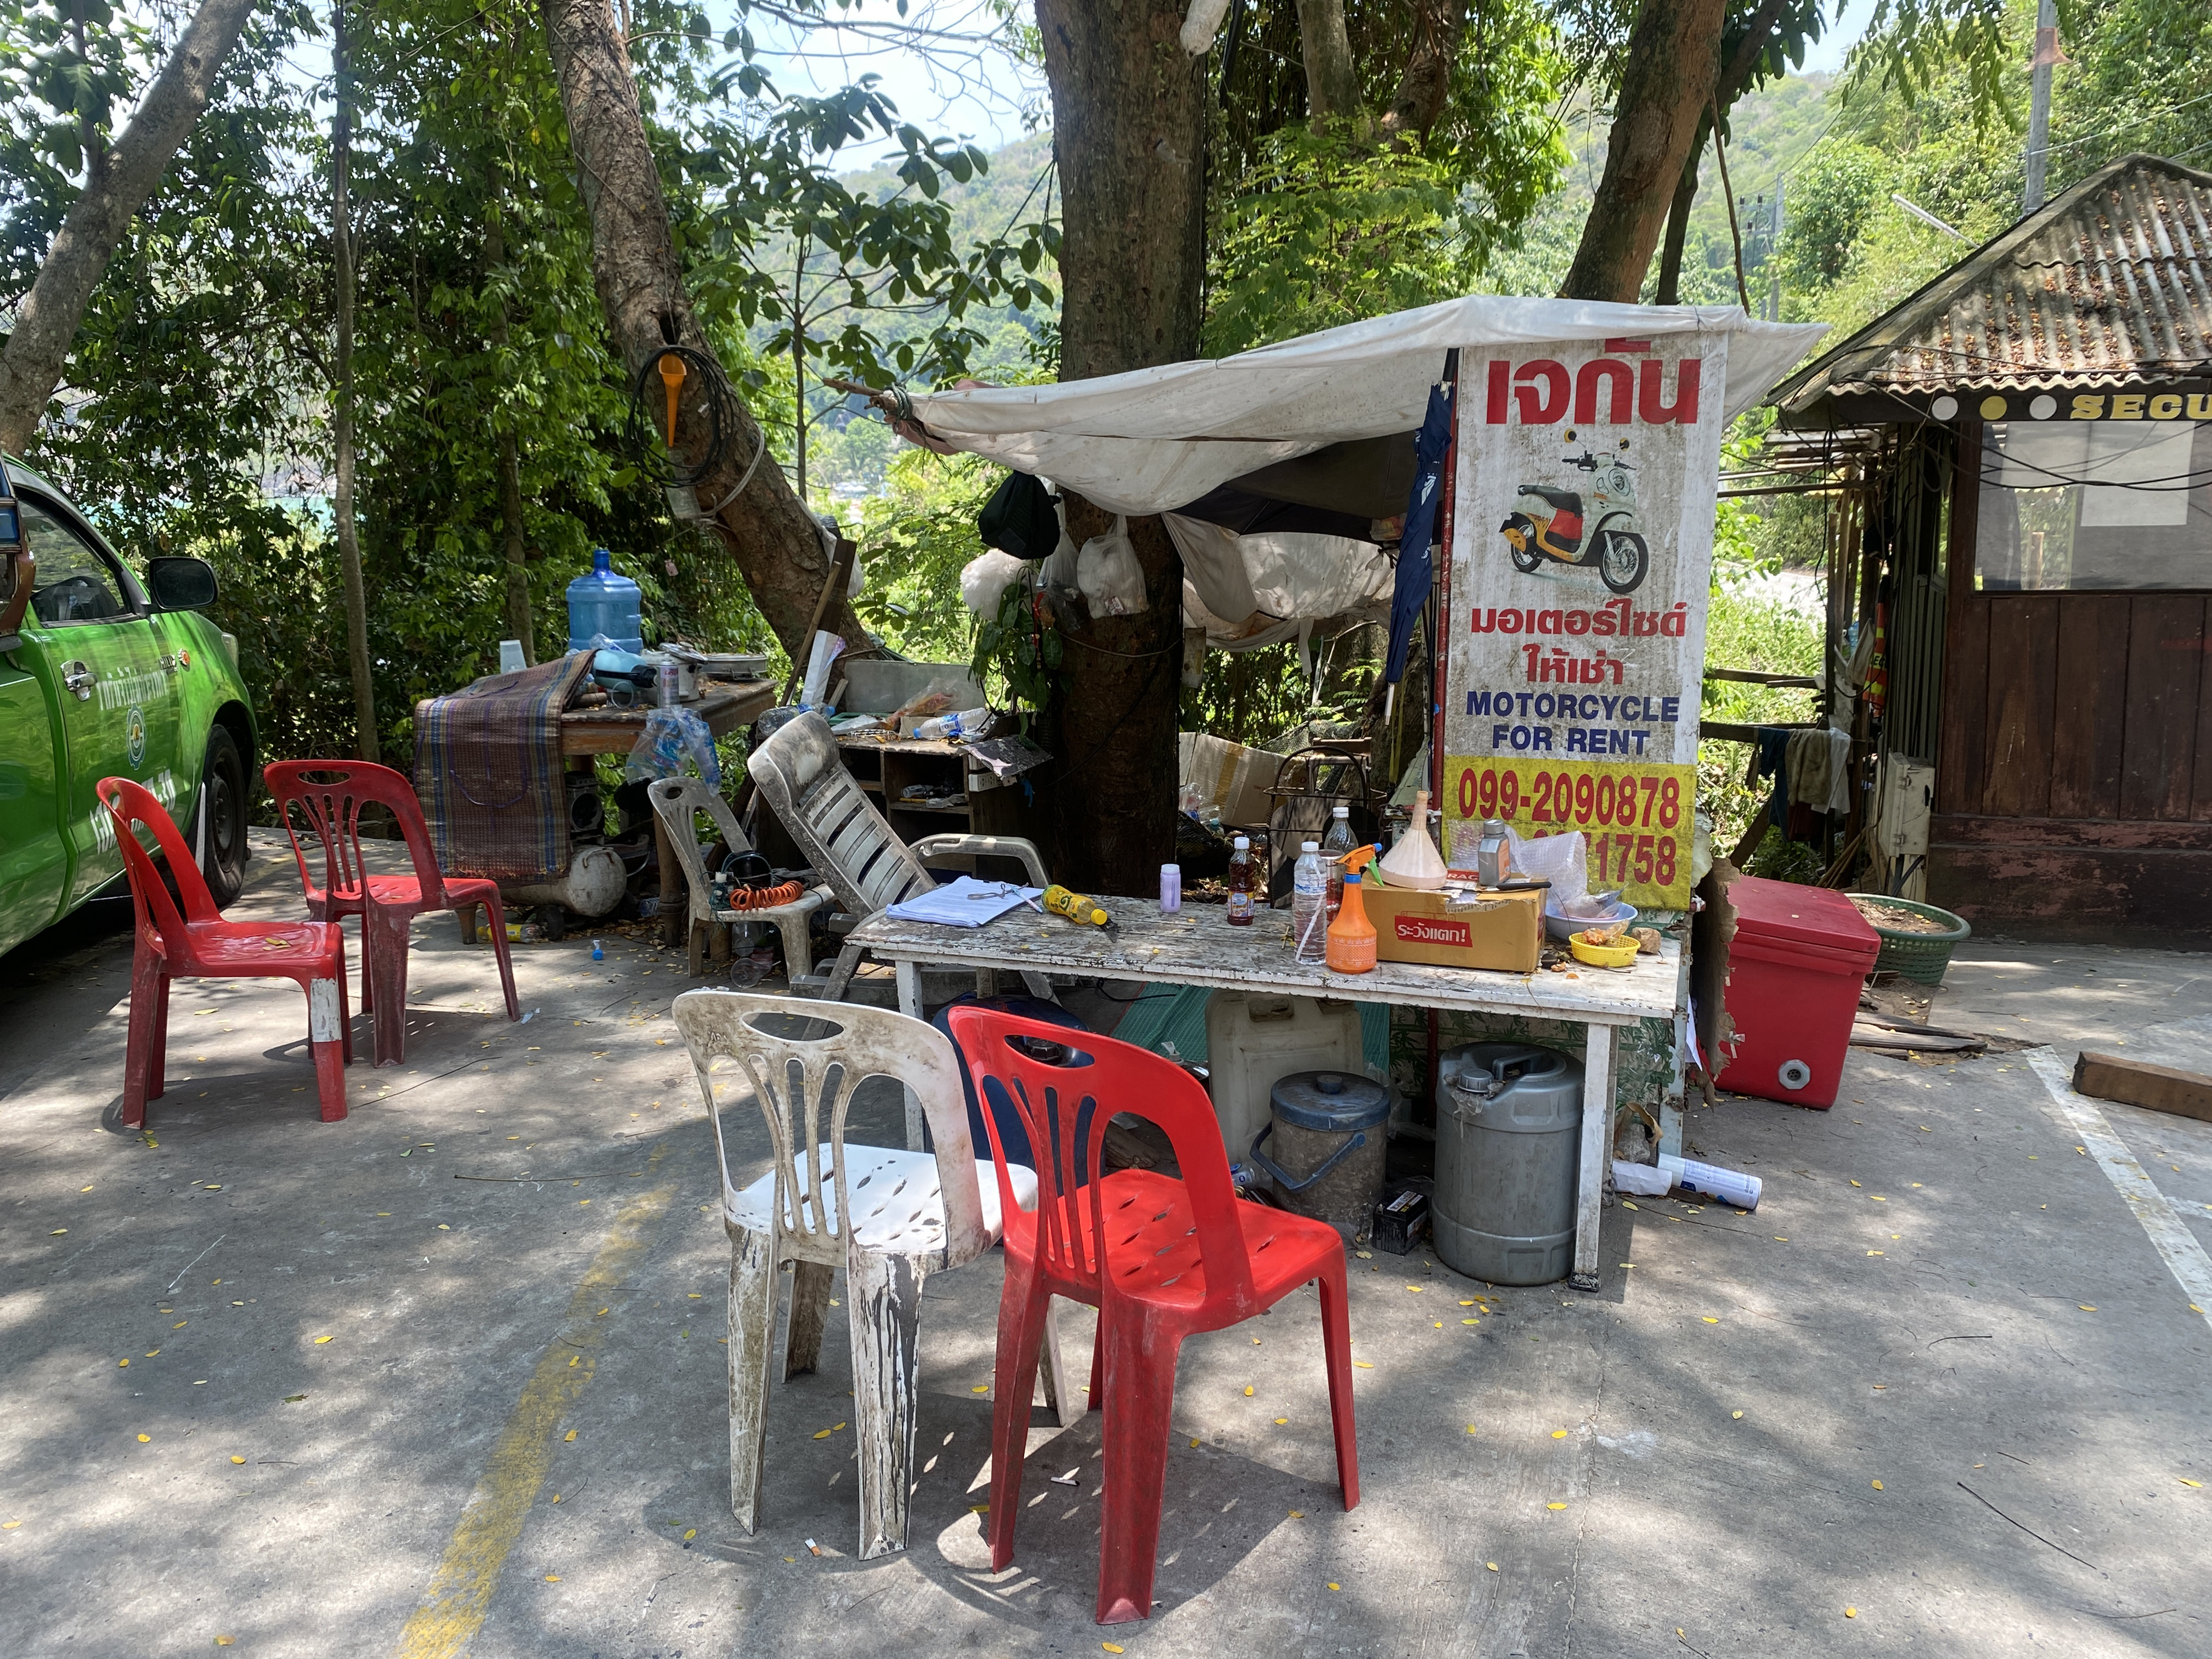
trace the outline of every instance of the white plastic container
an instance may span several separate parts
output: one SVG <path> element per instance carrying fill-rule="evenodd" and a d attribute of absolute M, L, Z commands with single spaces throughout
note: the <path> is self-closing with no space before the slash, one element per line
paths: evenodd
<path fill-rule="evenodd" d="M 1269 1122 L 1273 1086 L 1283 1078 L 1302 1072 L 1334 1071 L 1365 1075 L 1358 1006 L 1271 994 L 1217 991 L 1207 1004 L 1206 1022 L 1211 1091 L 1231 1163 L 1248 1159 L 1253 1140 Z"/>
<path fill-rule="evenodd" d="M 1659 1167 L 1672 1176 L 1675 1186 L 1684 1192 L 1698 1194 L 1748 1211 L 1757 1208 L 1764 1187 L 1761 1177 L 1663 1153 L 1659 1156 Z"/>
<path fill-rule="evenodd" d="M 1764 1190 L 1761 1177 L 1662 1152 L 1656 1167 L 1618 1160 L 1613 1161 L 1613 1182 L 1616 1191 L 1662 1197 L 1679 1187 L 1685 1194 L 1703 1196 L 1746 1210 L 1755 1210 Z"/>

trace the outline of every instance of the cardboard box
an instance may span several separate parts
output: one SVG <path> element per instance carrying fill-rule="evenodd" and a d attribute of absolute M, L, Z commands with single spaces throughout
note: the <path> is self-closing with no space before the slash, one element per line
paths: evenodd
<path fill-rule="evenodd" d="M 1454 903 L 1451 891 L 1363 886 L 1362 896 L 1366 914 L 1376 930 L 1378 959 L 1530 974 L 1538 968 L 1543 929 L 1541 890 L 1469 892 L 1472 902 Z"/>
<path fill-rule="evenodd" d="M 1178 782 L 1182 792 L 1195 791 L 1202 803 L 1218 808 L 1224 824 L 1243 827 L 1267 825 L 1273 802 L 1267 792 L 1275 781 L 1282 757 L 1202 733 L 1181 732 L 1178 744 Z"/>

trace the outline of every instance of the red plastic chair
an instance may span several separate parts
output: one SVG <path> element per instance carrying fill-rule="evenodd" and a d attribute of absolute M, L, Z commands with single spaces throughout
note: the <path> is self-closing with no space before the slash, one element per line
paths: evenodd
<path fill-rule="evenodd" d="M 404 1060 L 410 923 L 418 915 L 451 909 L 458 915 L 481 904 L 487 911 L 509 1019 L 521 1019 L 497 882 L 485 878 L 447 878 L 440 871 L 417 797 L 407 778 L 392 769 L 361 761 L 309 760 L 268 763 L 264 774 L 294 847 L 311 916 L 335 923 L 349 915 L 362 918 L 362 1007 L 374 1017 L 373 1042 L 375 1065 L 397 1065 Z M 413 876 L 368 875 L 362 862 L 358 827 L 361 810 L 372 802 L 387 808 L 400 826 L 415 866 Z M 323 848 L 324 880 L 317 884 L 302 844 L 295 808 Z"/>
<path fill-rule="evenodd" d="M 1358 1498 L 1344 1243 L 1329 1224 L 1237 1200 L 1215 1114 L 1203 1087 L 1178 1066 L 1133 1046 L 968 1005 L 950 1012 L 951 1030 L 983 1097 L 985 1079 L 995 1079 L 1020 1114 L 1040 1166 L 1037 1206 L 1024 1212 L 1015 1200 L 994 1115 L 984 1114 L 1000 1188 L 1006 1261 L 996 1355 L 989 1528 L 994 1571 L 1011 1565 L 1034 1382 L 1049 1296 L 1062 1296 L 1100 1309 L 1089 1401 L 1104 1410 L 1104 1503 L 1097 1613 L 1102 1626 L 1150 1616 L 1177 1354 L 1187 1335 L 1230 1327 L 1264 1310 L 1305 1283 L 1317 1281 L 1340 1480 L 1347 1510 Z M 1182 1179 L 1132 1169 L 1077 1186 L 1076 1171 L 1098 1170 L 1109 1118 L 1125 1110 L 1150 1120 L 1168 1134 Z"/>
<path fill-rule="evenodd" d="M 309 1028 L 323 1121 L 337 1121 L 347 1116 L 343 1066 L 352 1060 L 343 933 L 336 925 L 324 922 L 223 921 L 186 842 L 157 797 L 134 781 L 109 776 L 95 785 L 95 794 L 109 814 L 133 896 L 137 922 L 122 1120 L 131 1128 L 143 1126 L 147 1103 L 165 1092 L 165 1051 L 170 984 L 179 978 L 289 977 L 299 983 L 308 999 Z M 183 906 L 182 914 L 135 830 L 141 823 L 152 830 Z"/>

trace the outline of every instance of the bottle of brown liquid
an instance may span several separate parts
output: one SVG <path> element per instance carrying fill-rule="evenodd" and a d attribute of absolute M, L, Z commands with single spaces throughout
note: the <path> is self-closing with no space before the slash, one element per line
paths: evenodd
<path fill-rule="evenodd" d="M 1254 922 L 1255 905 L 1255 894 L 1257 884 L 1256 866 L 1251 854 L 1249 837 L 1240 836 L 1234 837 L 1228 875 L 1227 922 L 1237 926 L 1249 926 Z"/>

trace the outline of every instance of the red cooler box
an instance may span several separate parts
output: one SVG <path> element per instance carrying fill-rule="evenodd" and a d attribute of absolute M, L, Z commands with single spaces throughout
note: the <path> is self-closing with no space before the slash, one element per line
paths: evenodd
<path fill-rule="evenodd" d="M 1734 1042 L 1723 1042 L 1718 1086 L 1739 1093 L 1826 1110 L 1836 1100 L 1863 982 L 1879 953 L 1880 938 L 1847 897 L 1837 891 L 1741 876 L 1726 891 L 1738 915 L 1727 964 L 1725 1009 L 1735 1032 Z"/>

